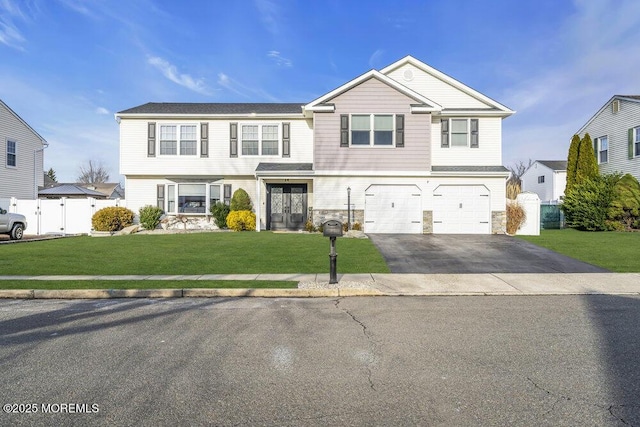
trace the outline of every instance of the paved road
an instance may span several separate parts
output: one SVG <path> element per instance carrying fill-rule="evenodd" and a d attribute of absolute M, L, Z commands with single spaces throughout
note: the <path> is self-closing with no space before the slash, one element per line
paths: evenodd
<path fill-rule="evenodd" d="M 0 425 L 235 425 L 247 426 L 404 425 L 615 426 L 640 425 L 640 297 L 584 296 L 509 297 L 392 297 L 325 299 L 190 299 L 168 300 L 36 301 L 0 300 L 0 404 L 35 404 L 39 414 L 0 414 Z M 98 413 L 42 414 L 42 410 L 67 412 L 71 409 Z M 61 406 L 72 403 L 86 406 Z"/>
<path fill-rule="evenodd" d="M 519 239 L 504 235 L 444 235 L 377 234 L 369 236 L 383 256 L 392 273 L 583 273 L 606 272 L 607 270 L 568 257 Z"/>

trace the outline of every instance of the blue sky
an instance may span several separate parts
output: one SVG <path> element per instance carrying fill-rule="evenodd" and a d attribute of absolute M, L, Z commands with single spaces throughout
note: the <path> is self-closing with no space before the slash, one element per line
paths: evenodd
<path fill-rule="evenodd" d="M 0 98 L 51 143 L 45 152 L 45 169 L 54 168 L 60 181 L 75 181 L 80 165 L 91 159 L 102 162 L 115 182 L 122 179 L 118 171 L 118 128 L 113 113 L 148 102 L 308 102 L 369 70 L 381 68 L 409 54 L 518 112 L 503 122 L 503 163 L 507 166 L 530 159 L 565 159 L 570 137 L 614 94 L 640 94 L 640 2 L 634 0 L 469 0 L 382 1 L 204 0 L 0 0 Z"/>

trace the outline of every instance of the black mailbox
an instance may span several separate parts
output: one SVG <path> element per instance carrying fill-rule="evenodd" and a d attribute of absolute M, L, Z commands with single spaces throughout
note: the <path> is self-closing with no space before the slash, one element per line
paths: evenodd
<path fill-rule="evenodd" d="M 338 237 L 343 235 L 343 226 L 341 222 L 336 220 L 329 220 L 323 223 L 323 236 L 328 237 Z"/>

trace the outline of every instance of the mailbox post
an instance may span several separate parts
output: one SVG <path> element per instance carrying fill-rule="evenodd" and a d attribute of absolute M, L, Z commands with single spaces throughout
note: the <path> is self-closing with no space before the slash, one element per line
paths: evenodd
<path fill-rule="evenodd" d="M 323 227 L 323 235 L 330 238 L 331 245 L 330 256 L 329 254 L 330 262 L 330 277 L 329 284 L 338 284 L 337 275 L 337 254 L 335 248 L 336 237 L 339 237 L 343 235 L 343 227 L 341 222 L 336 220 L 329 220 L 324 222 Z"/>

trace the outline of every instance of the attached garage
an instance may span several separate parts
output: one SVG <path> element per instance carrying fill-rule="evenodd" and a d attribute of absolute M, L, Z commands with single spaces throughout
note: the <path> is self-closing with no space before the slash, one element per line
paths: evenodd
<path fill-rule="evenodd" d="M 490 191 L 483 185 L 440 185 L 433 191 L 433 234 L 491 234 L 491 228 Z"/>
<path fill-rule="evenodd" d="M 365 220 L 364 229 L 365 233 L 390 233 L 419 234 L 423 233 L 422 222 L 421 189 L 415 185 L 371 185 L 365 192 Z"/>

